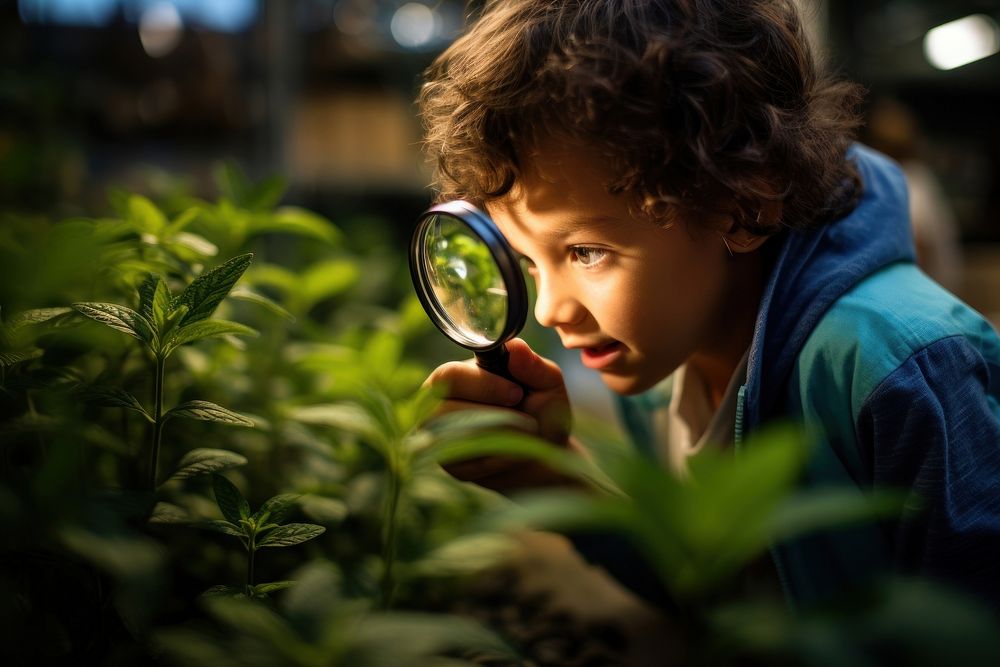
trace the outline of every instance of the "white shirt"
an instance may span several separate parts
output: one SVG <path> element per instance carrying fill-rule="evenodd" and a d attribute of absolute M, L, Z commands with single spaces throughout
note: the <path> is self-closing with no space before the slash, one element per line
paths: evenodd
<path fill-rule="evenodd" d="M 749 349 L 743 356 L 730 379 L 718 408 L 713 410 L 708 385 L 703 375 L 687 364 L 682 365 L 672 376 L 673 392 L 669 403 L 655 412 L 653 416 L 654 434 L 660 460 L 676 474 L 685 474 L 687 458 L 695 454 L 708 444 L 727 447 L 733 443 L 738 394 L 741 385 L 745 382 Z"/>

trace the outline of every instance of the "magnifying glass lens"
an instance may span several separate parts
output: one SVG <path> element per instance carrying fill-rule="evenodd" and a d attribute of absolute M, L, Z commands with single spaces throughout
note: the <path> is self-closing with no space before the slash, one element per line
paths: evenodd
<path fill-rule="evenodd" d="M 434 214 L 424 219 L 422 262 L 427 283 L 433 292 L 440 321 L 448 327 L 450 336 L 472 348 L 488 347 L 498 342 L 504 333 L 508 317 L 508 292 L 503 276 L 486 243 L 462 219 L 446 214 Z"/>
<path fill-rule="evenodd" d="M 434 205 L 421 215 L 411 239 L 409 258 L 411 276 L 419 299 L 434 324 L 454 342 L 474 352 L 479 366 L 491 372 L 513 380 L 509 372 L 506 342 L 518 334 L 525 323 L 528 304 L 526 287 L 517 256 L 493 221 L 479 208 L 462 199 Z"/>

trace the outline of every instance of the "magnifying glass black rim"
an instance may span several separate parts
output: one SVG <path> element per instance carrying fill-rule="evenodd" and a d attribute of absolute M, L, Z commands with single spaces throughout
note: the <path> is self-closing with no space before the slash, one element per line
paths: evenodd
<path fill-rule="evenodd" d="M 512 338 L 522 329 L 526 321 L 528 297 L 527 290 L 516 255 L 492 220 L 479 209 L 470 203 L 462 200 L 455 200 L 432 206 L 419 217 L 410 245 L 409 262 L 411 277 L 416 286 L 419 300 L 435 325 L 449 338 L 466 349 L 481 352 L 499 347 Z M 423 237 L 430 218 L 442 214 L 458 218 L 468 226 L 484 241 L 500 271 L 508 294 L 508 303 L 506 319 L 503 330 L 495 341 L 484 345 L 473 345 L 452 323 L 433 294 L 433 289 L 422 258 Z"/>

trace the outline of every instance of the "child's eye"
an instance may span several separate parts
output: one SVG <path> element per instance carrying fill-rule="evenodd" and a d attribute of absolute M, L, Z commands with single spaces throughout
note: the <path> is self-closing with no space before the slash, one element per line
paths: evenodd
<path fill-rule="evenodd" d="M 601 263 L 606 257 L 608 253 L 606 249 L 584 246 L 573 246 L 570 251 L 574 259 L 580 263 L 583 267 L 592 267 Z"/>

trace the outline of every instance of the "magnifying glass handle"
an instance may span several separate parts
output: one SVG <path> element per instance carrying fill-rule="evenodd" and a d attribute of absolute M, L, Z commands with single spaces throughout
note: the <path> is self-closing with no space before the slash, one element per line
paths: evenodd
<path fill-rule="evenodd" d="M 475 353 L 478 365 L 484 369 L 520 385 L 518 381 L 511 376 L 508 366 L 509 353 L 505 344 L 501 344 L 500 346 L 486 351 Z"/>

